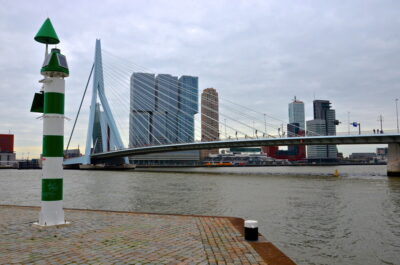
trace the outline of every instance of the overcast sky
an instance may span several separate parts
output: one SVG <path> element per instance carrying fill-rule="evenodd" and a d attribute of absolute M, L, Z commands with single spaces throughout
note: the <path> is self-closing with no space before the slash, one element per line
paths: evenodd
<path fill-rule="evenodd" d="M 400 73 L 400 0 L 308 1 L 231 1 L 148 1 L 10 1 L 0 0 L 0 88 L 1 94 L 0 133 L 14 132 L 17 157 L 25 156 L 38 157 L 41 152 L 42 120 L 35 119 L 40 115 L 29 112 L 34 92 L 39 91 L 40 68 L 43 61 L 44 46 L 32 40 L 46 17 L 50 17 L 61 41 L 58 46 L 67 57 L 70 69 L 70 76 L 66 82 L 66 116 L 74 119 L 93 59 L 95 39 L 100 38 L 104 49 L 135 63 L 161 73 L 198 75 L 200 89 L 215 87 L 222 98 L 231 100 L 287 121 L 287 105 L 295 95 L 306 103 L 306 119 L 312 119 L 312 102 L 313 98 L 331 100 L 338 119 L 343 122 L 337 129 L 347 132 L 347 116 L 350 111 L 351 121 L 359 121 L 366 130 L 380 127 L 377 118 L 381 113 L 384 117 L 384 130 L 396 129 L 395 98 L 399 97 Z M 87 107 L 78 126 L 77 139 L 86 132 Z M 73 121 L 68 121 L 65 131 L 68 135 Z M 374 151 L 375 146 L 352 149 Z M 84 145 L 84 141 L 76 140 L 73 145 Z M 353 150 L 348 148 L 339 148 L 346 153 Z"/>

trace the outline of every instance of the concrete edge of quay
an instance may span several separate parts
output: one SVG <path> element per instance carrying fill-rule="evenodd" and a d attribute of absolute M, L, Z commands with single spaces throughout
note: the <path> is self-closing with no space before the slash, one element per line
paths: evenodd
<path fill-rule="evenodd" d="M 263 235 L 259 233 L 259 241 L 247 241 L 251 246 L 260 256 L 267 264 L 291 265 L 295 263 L 271 242 L 266 239 Z M 244 219 L 239 217 L 221 216 L 197 215 L 183 214 L 161 213 L 136 212 L 126 211 L 104 210 L 89 209 L 67 208 L 63 209 L 67 211 L 86 212 L 113 213 L 118 214 L 124 214 L 156 216 L 173 216 L 207 218 L 218 218 L 225 219 L 229 220 L 232 225 L 242 236 L 244 241 Z M 16 205 L 0 204 L 0 207 L 18 208 L 27 209 L 35 209 L 40 210 L 40 206 L 28 206 Z"/>

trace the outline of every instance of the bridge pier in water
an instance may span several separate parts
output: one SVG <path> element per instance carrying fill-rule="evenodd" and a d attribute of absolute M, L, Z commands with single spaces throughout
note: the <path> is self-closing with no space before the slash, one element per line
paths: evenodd
<path fill-rule="evenodd" d="M 389 143 L 388 146 L 388 152 L 387 171 L 387 175 L 390 176 L 395 176 L 400 177 L 400 144 L 398 143 Z"/>

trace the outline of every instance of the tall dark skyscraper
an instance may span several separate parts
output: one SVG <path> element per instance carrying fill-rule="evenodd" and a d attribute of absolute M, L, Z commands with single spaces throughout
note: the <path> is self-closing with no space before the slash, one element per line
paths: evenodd
<path fill-rule="evenodd" d="M 331 107 L 331 103 L 327 100 L 314 100 L 313 103 L 314 119 L 317 119 L 326 120 L 327 112 Z"/>
<path fill-rule="evenodd" d="M 327 100 L 314 100 L 313 104 L 314 108 L 314 120 L 324 120 L 325 122 L 325 130 L 324 135 L 336 135 L 336 128 L 337 122 L 336 117 L 335 110 L 331 109 L 331 103 Z"/>
<path fill-rule="evenodd" d="M 314 119 L 307 122 L 307 135 L 311 136 L 326 135 L 336 135 L 336 125 L 339 123 L 336 119 L 335 110 L 331 109 L 331 103 L 327 100 L 314 100 L 313 104 L 314 110 Z M 308 159 L 313 160 L 337 160 L 337 149 L 336 145 L 312 145 L 307 147 L 307 153 Z"/>

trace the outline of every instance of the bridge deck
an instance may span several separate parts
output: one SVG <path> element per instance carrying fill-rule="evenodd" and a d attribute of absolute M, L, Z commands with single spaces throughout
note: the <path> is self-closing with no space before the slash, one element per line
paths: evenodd
<path fill-rule="evenodd" d="M 400 143 L 400 134 L 370 134 L 372 135 L 332 136 L 315 136 L 299 137 L 277 138 L 270 138 L 248 139 L 223 141 L 203 142 L 188 143 L 164 145 L 130 148 L 102 153 L 91 154 L 91 158 L 109 158 L 143 154 L 162 152 L 209 149 L 221 148 L 240 147 L 269 146 L 306 145 L 320 145 L 335 144 L 339 145 L 352 144 L 377 144 Z"/>

